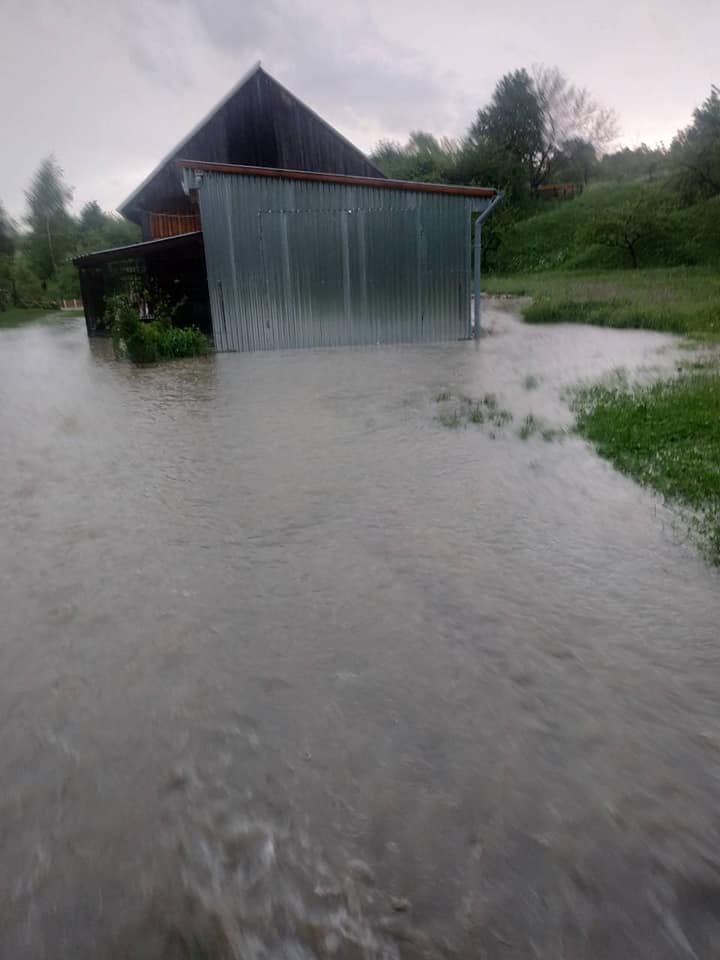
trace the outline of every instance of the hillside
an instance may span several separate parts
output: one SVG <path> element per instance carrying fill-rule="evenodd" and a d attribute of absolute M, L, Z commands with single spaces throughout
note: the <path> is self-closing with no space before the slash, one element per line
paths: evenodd
<path fill-rule="evenodd" d="M 609 269 L 630 266 L 623 250 L 583 242 L 582 236 L 592 221 L 611 209 L 621 209 L 639 201 L 644 202 L 657 214 L 657 225 L 650 236 L 641 242 L 639 249 L 640 265 L 644 267 L 713 264 L 720 263 L 720 196 L 688 206 L 681 206 L 664 183 L 604 183 L 591 186 L 580 197 L 570 200 L 548 201 L 548 209 L 501 229 L 501 242 L 492 256 L 491 273 L 523 273 L 552 270 Z"/>

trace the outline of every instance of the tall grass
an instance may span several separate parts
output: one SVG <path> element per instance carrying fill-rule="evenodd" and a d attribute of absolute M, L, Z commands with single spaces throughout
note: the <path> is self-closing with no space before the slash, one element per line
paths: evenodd
<path fill-rule="evenodd" d="M 659 492 L 670 501 L 687 507 L 695 512 L 697 525 L 712 561 L 720 566 L 720 377 L 709 371 L 630 390 L 623 387 L 594 386 L 578 392 L 575 402 L 578 431 L 596 446 L 599 454 L 613 463 L 617 469 Z"/>
<path fill-rule="evenodd" d="M 489 277 L 485 286 L 489 293 L 505 293 L 532 296 L 534 302 L 523 306 L 522 311 L 527 322 L 576 322 L 624 328 L 652 329 L 706 337 L 720 337 L 720 273 L 709 267 L 677 267 L 634 270 L 554 272 Z"/>

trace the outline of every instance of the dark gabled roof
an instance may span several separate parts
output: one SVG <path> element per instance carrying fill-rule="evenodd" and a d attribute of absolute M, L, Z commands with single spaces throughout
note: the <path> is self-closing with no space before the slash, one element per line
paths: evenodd
<path fill-rule="evenodd" d="M 379 178 L 336 174 L 310 171 L 303 171 L 233 164 L 226 164 L 180 159 L 175 162 L 179 167 L 195 170 L 247 176 L 255 176 L 372 187 L 387 189 L 488 198 L 495 197 L 499 191 L 492 187 L 484 187 L 431 183 L 416 181 L 397 180 L 384 177 Z"/>
<path fill-rule="evenodd" d="M 243 148 L 250 151 L 251 156 L 218 156 L 217 153 L 238 152 L 229 146 L 227 132 L 224 137 L 217 135 L 216 127 L 221 113 L 233 109 L 233 103 L 252 97 L 253 84 L 261 82 L 272 89 L 275 96 L 302 113 L 322 137 L 331 139 L 343 156 L 338 162 L 342 166 L 350 166 L 377 176 L 384 177 L 383 172 L 356 147 L 333 127 L 269 74 L 258 61 L 240 80 L 190 131 L 156 166 L 131 194 L 119 205 L 118 210 L 131 219 L 137 219 L 137 211 L 143 208 L 143 194 L 153 187 L 153 181 L 160 181 L 178 157 L 191 155 L 199 150 L 203 155 L 196 155 L 197 160 L 236 162 L 257 162 L 257 150 L 252 143 L 253 135 L 243 138 Z M 272 137 L 278 137 L 278 129 L 272 124 L 272 118 L 261 117 L 266 126 L 270 124 Z M 297 135 L 297 130 L 287 129 L 283 131 L 288 140 Z M 252 133 L 256 137 L 268 132 L 255 126 Z M 264 157 L 260 159 L 260 165 L 271 166 L 282 165 L 267 161 Z M 312 165 L 313 159 L 308 156 L 308 163 Z"/>
<path fill-rule="evenodd" d="M 201 244 L 202 231 L 195 232 L 137 243 L 120 247 L 111 248 L 82 255 L 73 259 L 73 264 L 78 267 L 93 266 L 104 263 L 136 259 L 159 253 L 168 252 L 182 246 L 190 246 L 196 244 Z"/>

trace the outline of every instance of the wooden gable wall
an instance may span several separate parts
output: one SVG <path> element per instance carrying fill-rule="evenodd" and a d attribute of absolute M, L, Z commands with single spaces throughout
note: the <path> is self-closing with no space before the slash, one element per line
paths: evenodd
<path fill-rule="evenodd" d="M 192 212 L 190 202 L 183 192 L 175 160 L 179 158 L 375 177 L 383 175 L 364 155 L 263 70 L 259 66 L 242 86 L 216 111 L 190 139 L 184 142 L 140 191 L 120 208 L 124 216 L 141 224 L 147 233 L 150 213 L 187 214 Z"/>

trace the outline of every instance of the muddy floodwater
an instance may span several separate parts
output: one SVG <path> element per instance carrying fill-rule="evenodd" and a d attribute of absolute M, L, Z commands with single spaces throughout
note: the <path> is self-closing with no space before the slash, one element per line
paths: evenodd
<path fill-rule="evenodd" d="M 3 960 L 411 958 L 716 958 L 720 952 L 720 578 L 702 560 L 672 511 L 601 460 L 578 437 L 517 436 L 527 413 L 556 428 L 571 424 L 563 389 L 613 371 L 672 370 L 678 350 L 668 336 L 578 327 L 525 327 L 508 310 L 489 306 L 483 321 L 493 332 L 478 343 L 231 355 L 142 369 L 114 361 L 108 342 L 88 342 L 82 320 L 57 319 L 0 332 L 0 953 Z M 443 425 L 443 410 L 489 394 L 515 419 Z"/>

